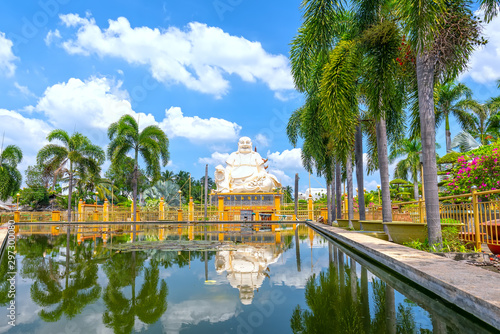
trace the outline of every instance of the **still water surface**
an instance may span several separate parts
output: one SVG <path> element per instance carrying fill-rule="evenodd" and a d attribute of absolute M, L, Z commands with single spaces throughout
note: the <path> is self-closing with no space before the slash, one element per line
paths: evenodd
<path fill-rule="evenodd" d="M 16 327 L 7 325 L 7 264 L 4 256 L 1 268 L 0 333 L 273 333 L 487 333 L 491 331 L 455 312 L 411 286 L 340 246 L 330 242 L 304 225 L 213 225 L 181 226 L 176 225 L 138 226 L 134 244 L 130 225 L 71 228 L 69 248 L 65 227 L 35 226 L 21 227 L 16 242 Z"/>

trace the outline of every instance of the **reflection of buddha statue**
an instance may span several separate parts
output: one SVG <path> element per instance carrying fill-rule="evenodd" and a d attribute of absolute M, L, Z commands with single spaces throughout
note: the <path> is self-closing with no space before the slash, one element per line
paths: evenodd
<path fill-rule="evenodd" d="M 221 251 L 217 252 L 215 263 L 217 273 L 220 274 L 226 271 L 228 280 L 231 286 L 238 289 L 240 300 L 244 305 L 248 305 L 252 303 L 254 295 L 254 290 L 259 289 L 262 285 L 266 277 L 269 277 L 267 272 L 269 265 L 276 263 L 279 258 L 279 253 L 275 253 L 272 247 L 255 247 L 247 245 L 237 246 L 237 251 Z"/>
<path fill-rule="evenodd" d="M 238 151 L 231 154 L 226 162 L 227 166 L 226 168 L 220 165 L 216 167 L 215 177 L 215 181 L 217 185 L 217 192 L 231 192 L 235 193 L 250 192 L 270 192 L 277 187 L 281 187 L 280 183 L 275 176 L 270 174 L 265 170 L 264 161 L 258 152 L 252 152 L 252 143 L 249 137 L 241 137 L 238 143 Z"/>

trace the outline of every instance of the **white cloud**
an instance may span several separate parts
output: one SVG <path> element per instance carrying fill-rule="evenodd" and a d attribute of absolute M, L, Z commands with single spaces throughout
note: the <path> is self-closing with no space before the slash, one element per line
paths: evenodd
<path fill-rule="evenodd" d="M 480 48 L 473 53 L 469 63 L 469 70 L 462 75 L 462 78 L 471 77 L 475 82 L 482 83 L 488 83 L 500 79 L 500 62 L 498 61 L 500 57 L 500 17 L 496 16 L 490 23 L 484 25 L 483 35 L 488 40 L 488 44 Z M 481 17 L 483 15 L 477 12 L 476 15 L 480 14 Z"/>
<path fill-rule="evenodd" d="M 73 130 L 84 133 L 92 140 L 101 145 L 106 142 L 108 126 L 126 114 L 130 114 L 139 120 L 141 128 L 156 123 L 154 116 L 150 114 L 137 113 L 132 109 L 127 91 L 121 89 L 121 83 L 104 77 L 100 78 L 93 77 L 84 81 L 74 78 L 69 79 L 68 82 L 56 84 L 47 88 L 35 108 L 36 111 L 44 114 L 50 124 L 55 128 L 61 128 L 72 132 Z"/>
<path fill-rule="evenodd" d="M 82 18 L 76 14 L 60 15 L 63 23 L 68 27 L 78 28 L 75 39 L 66 40 L 62 45 L 68 53 L 87 55 L 96 54 L 102 57 L 107 56 L 121 58 L 129 63 L 147 66 L 155 79 L 166 84 L 181 84 L 189 89 L 213 95 L 218 98 L 227 93 L 229 89 L 228 75 L 235 74 L 247 82 L 261 81 L 276 93 L 294 89 L 287 57 L 283 55 L 274 55 L 267 53 L 259 42 L 253 42 L 241 37 L 233 36 L 216 27 L 210 27 L 203 23 L 192 22 L 183 30 L 173 26 L 165 29 L 142 27 L 131 28 L 129 21 L 124 17 L 120 17 L 116 20 L 109 20 L 109 27 L 105 29 L 100 28 L 92 17 Z"/>
<path fill-rule="evenodd" d="M 36 95 L 30 91 L 28 87 L 27 86 L 23 86 L 21 85 L 17 82 L 15 82 L 14 85 L 19 91 L 20 93 L 26 97 L 36 97 Z"/>
<path fill-rule="evenodd" d="M 365 181 L 365 188 L 368 190 L 366 191 L 377 190 L 377 186 L 378 186 L 381 184 L 375 180 L 373 180 L 367 183 Z"/>
<path fill-rule="evenodd" d="M 279 169 L 269 169 L 269 173 L 277 177 L 280 182 L 284 187 L 292 182 L 292 178 L 285 174 L 285 172 Z"/>
<path fill-rule="evenodd" d="M 282 169 L 303 169 L 302 163 L 301 152 L 301 148 L 295 148 L 291 150 L 286 150 L 282 152 L 276 152 L 272 153 L 268 152 L 267 157 L 269 160 L 270 165 L 278 167 Z"/>
<path fill-rule="evenodd" d="M 52 129 L 47 123 L 42 120 L 38 119 L 27 118 L 15 111 L 0 109 L 0 121 L 2 132 L 5 136 L 4 147 L 8 145 L 17 145 L 23 150 L 23 161 L 19 166 L 20 170 L 24 170 L 29 165 L 33 165 L 36 161 L 36 155 L 38 151 L 46 142 L 46 137 L 48 133 Z"/>
<path fill-rule="evenodd" d="M 16 67 L 14 62 L 17 58 L 12 51 L 12 47 L 13 45 L 12 41 L 6 38 L 5 33 L 0 32 L 0 73 L 4 73 L 8 77 L 14 75 Z"/>
<path fill-rule="evenodd" d="M 269 140 L 267 136 L 259 133 L 260 134 L 257 134 L 254 141 L 255 141 L 255 144 L 261 147 L 268 147 L 269 145 Z"/>
<path fill-rule="evenodd" d="M 172 107 L 165 111 L 165 119 L 160 123 L 160 127 L 164 129 L 169 137 L 183 137 L 191 140 L 192 141 L 232 141 L 237 139 L 241 126 L 235 123 L 222 119 L 212 117 L 208 119 L 203 119 L 197 116 L 192 117 L 183 115 L 180 107 Z"/>
<path fill-rule="evenodd" d="M 226 162 L 229 157 L 230 153 L 223 153 L 215 152 L 211 154 L 211 157 L 199 158 L 198 162 L 204 164 L 208 164 L 212 166 L 216 166 L 220 164 L 224 166 L 226 165 Z"/>
<path fill-rule="evenodd" d="M 53 31 L 51 29 L 47 34 L 44 40 L 46 45 L 49 46 L 56 40 L 61 39 L 61 35 L 59 30 L 57 29 Z"/>

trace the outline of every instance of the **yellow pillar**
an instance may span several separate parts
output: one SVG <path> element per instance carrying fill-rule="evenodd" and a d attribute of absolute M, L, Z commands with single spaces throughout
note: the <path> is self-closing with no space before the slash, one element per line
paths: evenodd
<path fill-rule="evenodd" d="M 224 196 L 218 196 L 218 205 L 219 219 L 220 221 L 224 221 Z"/>
<path fill-rule="evenodd" d="M 421 197 L 419 200 L 419 214 L 420 218 L 419 222 L 421 223 L 425 223 L 425 219 L 424 218 L 425 216 L 424 203 Z"/>
<path fill-rule="evenodd" d="M 78 203 L 78 220 L 76 221 L 82 222 L 83 220 L 83 201 L 81 198 Z"/>
<path fill-rule="evenodd" d="M 473 213 L 475 236 L 475 247 L 477 252 L 481 252 L 481 248 L 482 240 L 480 230 L 479 214 L 479 210 L 475 185 L 472 189 L 472 195 Z"/>
<path fill-rule="evenodd" d="M 18 223 L 19 221 L 20 223 L 20 213 L 19 211 L 15 211 L 14 214 L 14 222 Z"/>
<path fill-rule="evenodd" d="M 297 225 L 295 222 L 293 225 L 293 231 L 295 231 L 297 227 Z"/>
<path fill-rule="evenodd" d="M 164 198 L 162 197 L 159 204 L 159 220 L 163 220 L 165 219 L 164 202 Z"/>
<path fill-rule="evenodd" d="M 274 204 L 276 215 L 278 216 L 278 220 L 280 215 L 281 199 L 281 194 L 277 193 L 279 194 L 274 195 Z"/>
<path fill-rule="evenodd" d="M 275 232 L 276 228 L 278 225 L 274 224 L 272 225 L 271 226 L 272 232 Z"/>
<path fill-rule="evenodd" d="M 103 221 L 108 222 L 109 220 L 109 203 L 107 199 L 105 199 L 103 206 Z"/>
<path fill-rule="evenodd" d="M 194 226 L 189 226 L 188 229 L 188 237 L 190 241 L 194 240 Z"/>
<path fill-rule="evenodd" d="M 177 219 L 178 221 L 182 221 L 183 219 L 183 213 L 182 209 L 178 209 L 177 212 L 178 210 L 178 215 Z"/>
<path fill-rule="evenodd" d="M 159 229 L 159 239 L 161 242 L 164 238 L 164 228 L 160 228 L 162 229 Z"/>
<path fill-rule="evenodd" d="M 194 204 L 193 199 L 194 198 L 190 197 L 188 211 L 188 219 L 189 221 L 193 221 L 194 219 Z"/>
<path fill-rule="evenodd" d="M 309 194 L 308 203 L 308 219 L 312 221 L 313 219 L 314 221 L 314 209 L 312 196 L 313 195 Z"/>
<path fill-rule="evenodd" d="M 58 221 L 62 220 L 60 218 L 60 211 L 52 211 L 52 221 Z"/>
<path fill-rule="evenodd" d="M 347 219 L 348 217 L 348 209 L 349 211 L 348 204 L 348 196 L 346 192 L 344 195 L 344 211 L 343 209 L 344 214 L 342 218 Z"/>
<path fill-rule="evenodd" d="M 277 243 L 281 243 L 281 232 L 277 232 L 275 235 L 275 242 Z"/>
<path fill-rule="evenodd" d="M 224 233 L 219 233 L 218 236 L 218 240 L 220 241 L 224 241 Z"/>

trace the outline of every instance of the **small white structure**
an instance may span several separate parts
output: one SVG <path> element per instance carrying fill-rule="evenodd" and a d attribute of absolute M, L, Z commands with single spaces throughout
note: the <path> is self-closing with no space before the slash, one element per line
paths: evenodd
<path fill-rule="evenodd" d="M 303 193 L 299 192 L 299 199 L 303 199 L 306 200 L 309 198 L 309 194 L 311 194 L 313 199 L 313 200 L 317 200 L 321 198 L 322 197 L 327 195 L 327 192 L 325 188 L 309 188 Z"/>

